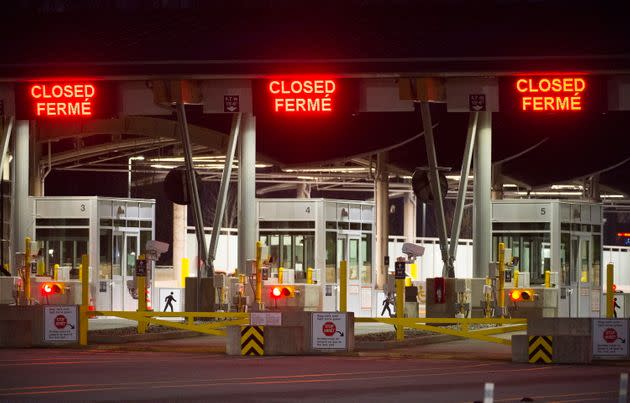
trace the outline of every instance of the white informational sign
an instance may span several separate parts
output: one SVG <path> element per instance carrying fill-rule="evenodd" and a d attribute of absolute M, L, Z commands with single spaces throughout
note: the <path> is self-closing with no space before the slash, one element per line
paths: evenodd
<path fill-rule="evenodd" d="M 623 359 L 628 357 L 628 319 L 593 319 L 592 339 L 593 341 L 593 358 L 612 358 Z"/>
<path fill-rule="evenodd" d="M 282 326 L 281 314 L 280 312 L 250 312 L 250 325 L 255 326 Z"/>
<path fill-rule="evenodd" d="M 342 350 L 347 349 L 346 320 L 346 313 L 322 312 L 313 312 L 312 317 L 312 347 L 316 350 Z"/>
<path fill-rule="evenodd" d="M 78 307 L 73 305 L 49 305 L 44 307 L 44 341 L 63 342 L 69 342 L 78 341 L 78 334 L 77 330 L 78 326 Z"/>
<path fill-rule="evenodd" d="M 180 288 L 159 288 L 159 302 L 160 312 L 181 312 L 182 310 L 183 302 L 181 290 Z"/>

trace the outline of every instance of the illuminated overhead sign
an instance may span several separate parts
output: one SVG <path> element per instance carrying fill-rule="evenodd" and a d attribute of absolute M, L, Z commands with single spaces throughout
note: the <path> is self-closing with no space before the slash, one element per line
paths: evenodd
<path fill-rule="evenodd" d="M 565 77 L 559 78 L 538 77 L 534 78 L 520 78 L 516 80 L 515 87 L 520 97 L 520 109 L 524 111 L 584 111 L 583 96 L 587 86 L 586 79 L 581 77 Z"/>
<path fill-rule="evenodd" d="M 335 80 L 329 79 L 308 79 L 304 80 L 296 79 L 290 80 L 271 80 L 268 84 L 268 91 L 271 96 L 273 104 L 273 111 L 279 113 L 314 112 L 333 112 L 335 105 L 335 98 L 337 87 Z"/>
<path fill-rule="evenodd" d="M 596 76 L 545 74 L 538 74 L 530 76 L 520 76 L 503 78 L 500 82 L 500 110 L 531 113 L 570 113 L 606 110 L 605 96 L 606 92 L 601 78 Z"/>
<path fill-rule="evenodd" d="M 19 118 L 38 119 L 74 119 L 104 117 L 111 116 L 114 108 L 110 101 L 114 98 L 110 95 L 111 86 L 89 81 L 73 81 L 71 82 L 50 82 L 22 84 L 16 87 L 16 100 L 17 114 Z"/>

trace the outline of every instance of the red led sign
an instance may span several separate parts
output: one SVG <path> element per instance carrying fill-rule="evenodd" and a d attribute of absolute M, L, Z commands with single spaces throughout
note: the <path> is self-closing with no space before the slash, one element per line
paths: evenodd
<path fill-rule="evenodd" d="M 337 87 L 335 80 L 327 79 L 300 80 L 296 79 L 294 80 L 273 80 L 268 83 L 268 91 L 271 97 L 273 105 L 273 111 L 279 113 L 314 112 L 333 112 L 335 108 L 335 98 Z"/>
<path fill-rule="evenodd" d="M 93 106 L 92 101 L 96 94 L 96 90 L 94 85 L 89 83 L 82 83 L 78 84 L 35 84 L 30 86 L 29 92 L 35 112 L 35 117 L 53 117 L 78 116 L 89 117 L 93 115 Z"/>
<path fill-rule="evenodd" d="M 529 112 L 554 111 L 580 111 L 584 110 L 584 95 L 588 86 L 587 79 L 582 77 L 537 77 L 533 78 L 518 78 L 515 82 L 515 89 L 518 95 L 520 110 Z"/>

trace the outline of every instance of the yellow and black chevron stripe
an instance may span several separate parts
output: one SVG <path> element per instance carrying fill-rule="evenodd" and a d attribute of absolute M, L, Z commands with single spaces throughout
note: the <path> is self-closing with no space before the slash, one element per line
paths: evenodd
<path fill-rule="evenodd" d="M 528 341 L 528 353 L 529 363 L 553 363 L 553 336 L 529 336 Z"/>
<path fill-rule="evenodd" d="M 264 354 L 264 326 L 241 326 L 241 355 L 246 356 L 246 355 L 263 356 Z"/>

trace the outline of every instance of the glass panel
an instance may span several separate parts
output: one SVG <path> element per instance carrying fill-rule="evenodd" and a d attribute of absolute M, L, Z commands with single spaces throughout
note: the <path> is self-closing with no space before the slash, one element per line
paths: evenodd
<path fill-rule="evenodd" d="M 601 247 L 601 235 L 593 235 L 593 259 L 592 257 L 593 262 L 592 269 L 593 267 L 591 281 L 594 287 L 600 287 L 601 269 L 601 260 L 602 256 Z"/>
<path fill-rule="evenodd" d="M 126 239 L 127 244 L 126 247 L 126 276 L 131 277 L 134 275 L 135 272 L 136 258 L 138 254 L 137 236 L 127 236 Z"/>
<path fill-rule="evenodd" d="M 589 282 L 589 278 L 591 277 L 590 268 L 590 241 L 586 240 L 587 239 L 582 238 L 580 248 L 580 282 L 585 283 Z"/>
<path fill-rule="evenodd" d="M 292 241 L 292 235 L 282 235 L 281 238 L 282 245 L 281 256 L 281 267 L 288 268 L 293 268 L 293 264 Z"/>
<path fill-rule="evenodd" d="M 370 234 L 363 234 L 362 236 L 360 250 L 360 277 L 362 285 L 371 285 L 372 279 L 372 267 L 371 263 L 372 253 L 372 238 Z"/>
<path fill-rule="evenodd" d="M 113 239 L 112 256 L 112 274 L 115 276 L 121 276 L 122 274 L 121 267 L 122 263 L 123 247 L 123 235 L 114 235 Z"/>
<path fill-rule="evenodd" d="M 98 278 L 104 280 L 112 278 L 112 229 L 100 229 L 100 248 L 99 261 Z"/>
<path fill-rule="evenodd" d="M 332 284 L 337 282 L 336 266 L 337 268 L 337 256 L 336 243 L 337 241 L 335 232 L 326 232 L 326 274 L 325 272 L 326 283 Z"/>
<path fill-rule="evenodd" d="M 294 268 L 296 272 L 301 271 L 305 271 L 304 262 L 304 237 L 301 235 L 295 235 L 293 238 L 293 242 L 294 248 L 293 252 L 294 258 Z"/>
<path fill-rule="evenodd" d="M 349 270 L 349 280 L 358 280 L 359 276 L 359 258 L 358 254 L 359 244 L 359 239 L 350 239 L 349 242 L 348 264 Z"/>
<path fill-rule="evenodd" d="M 571 257 L 571 281 L 576 283 L 579 278 L 578 271 L 579 264 L 578 266 L 578 249 L 579 243 L 578 239 L 572 239 L 571 242 L 571 251 L 570 249 Z"/>
<path fill-rule="evenodd" d="M 314 235 L 304 235 L 304 252 L 305 258 L 306 268 L 314 268 L 315 264 L 315 239 Z"/>
<path fill-rule="evenodd" d="M 570 234 L 566 233 L 561 233 L 560 258 L 560 263 L 561 267 L 560 274 L 560 283 L 565 286 L 571 285 L 570 257 Z"/>
<path fill-rule="evenodd" d="M 271 235 L 269 238 L 270 243 L 269 244 L 269 252 L 273 262 L 272 264 L 272 268 L 278 268 L 280 263 L 280 236 L 278 235 Z"/>

